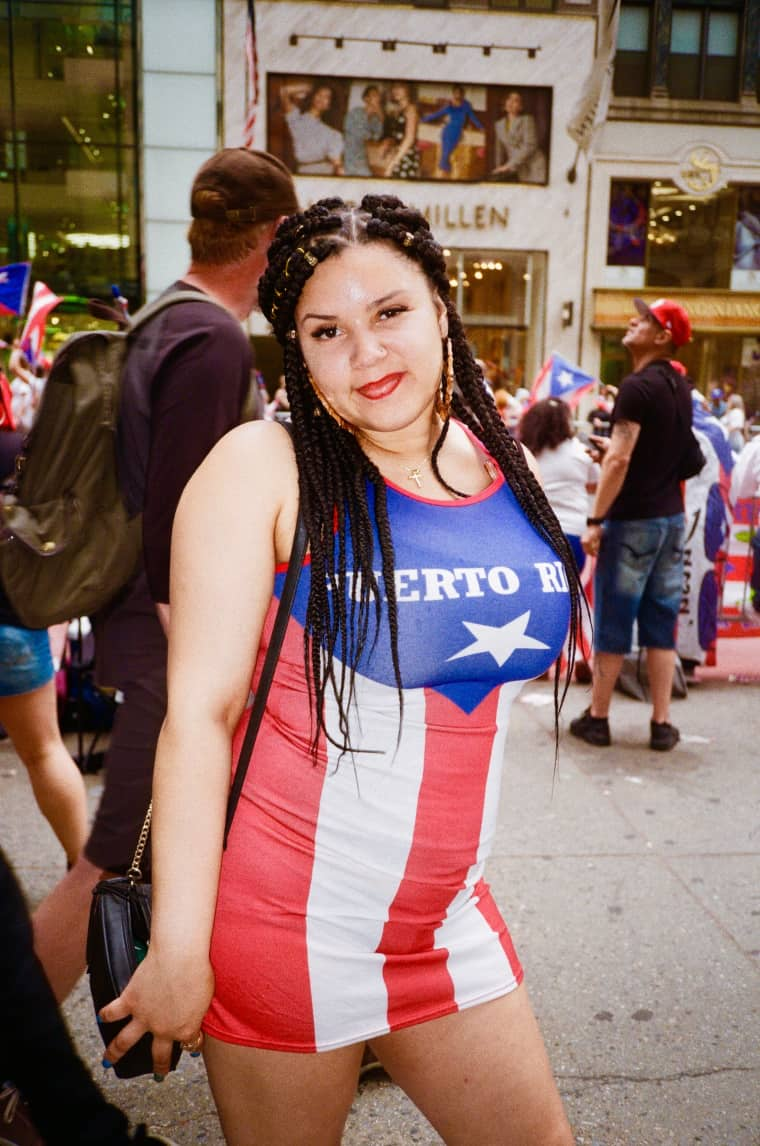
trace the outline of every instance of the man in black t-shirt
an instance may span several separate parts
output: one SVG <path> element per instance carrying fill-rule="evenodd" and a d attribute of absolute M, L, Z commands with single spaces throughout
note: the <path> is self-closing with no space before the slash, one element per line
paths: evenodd
<path fill-rule="evenodd" d="M 131 512 L 143 512 L 143 567 L 137 577 L 96 620 L 96 665 L 99 682 L 120 689 L 125 699 L 118 709 L 105 763 L 104 790 L 83 855 L 39 907 L 34 917 L 36 948 L 58 998 L 65 998 L 84 968 L 86 931 L 92 887 L 108 873 L 123 874 L 129 868 L 150 798 L 155 747 L 166 709 L 166 636 L 169 620 L 169 553 L 174 515 L 184 486 L 218 440 L 241 421 L 251 385 L 252 355 L 249 338 L 240 325 L 257 305 L 259 279 L 266 264 L 267 251 L 281 220 L 299 209 L 291 175 L 281 161 L 264 152 L 229 147 L 215 154 L 198 171 L 191 191 L 190 268 L 169 290 L 198 291 L 198 301 L 184 301 L 168 308 L 142 327 L 130 350 L 124 374 L 119 418 L 118 457 L 121 485 Z M 222 305 L 213 307 L 204 296 Z"/>
<path fill-rule="evenodd" d="M 678 730 L 668 721 L 675 660 L 675 633 L 683 582 L 684 505 L 679 470 L 691 430 L 692 410 L 689 382 L 669 364 L 676 349 L 691 340 L 691 324 L 684 307 L 664 298 L 649 305 L 637 298 L 635 314 L 622 341 L 631 356 L 633 371 L 623 381 L 612 412 L 611 435 L 603 460 L 594 509 L 581 542 L 586 552 L 598 558 L 594 579 L 594 658 L 591 706 L 569 725 L 572 735 L 598 746 L 610 745 L 608 715 L 613 691 L 626 653 L 631 649 L 634 621 L 638 626 L 638 643 L 646 652 L 653 711 L 650 727 L 650 748 L 661 751 L 671 750 L 679 740 Z"/>

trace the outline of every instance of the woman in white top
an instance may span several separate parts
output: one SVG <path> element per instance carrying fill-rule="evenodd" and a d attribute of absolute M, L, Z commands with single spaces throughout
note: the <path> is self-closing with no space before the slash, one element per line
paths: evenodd
<path fill-rule="evenodd" d="M 723 425 L 727 433 L 730 447 L 734 453 L 740 453 L 745 443 L 745 412 L 743 398 L 738 394 L 732 394 L 728 400 L 726 412 L 721 419 Z"/>
<path fill-rule="evenodd" d="M 525 409 L 520 419 L 518 433 L 520 440 L 535 456 L 546 496 L 572 549 L 579 571 L 583 574 L 586 557 L 581 545 L 581 537 L 585 530 L 589 506 L 589 495 L 595 491 L 599 473 L 599 466 L 574 434 L 569 406 L 560 399 L 550 398 L 538 402 Z M 574 674 L 579 683 L 590 683 L 591 671 L 588 661 L 591 651 L 591 633 L 584 628 L 579 637 Z M 582 584 L 590 579 L 582 576 Z"/>
<path fill-rule="evenodd" d="M 519 426 L 519 439 L 536 457 L 546 495 L 574 552 L 580 571 L 583 567 L 585 556 L 579 539 L 585 530 L 589 496 L 595 490 L 598 479 L 599 468 L 580 441 L 574 436 L 569 407 L 560 399 L 550 398 L 534 404 L 523 412 Z"/>

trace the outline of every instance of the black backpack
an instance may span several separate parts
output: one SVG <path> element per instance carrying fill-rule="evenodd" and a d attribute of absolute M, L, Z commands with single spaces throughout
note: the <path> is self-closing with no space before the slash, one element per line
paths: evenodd
<path fill-rule="evenodd" d="M 125 329 L 81 332 L 72 335 L 56 353 L 35 421 L 16 462 L 16 470 L 0 496 L 0 580 L 11 604 L 24 626 L 43 629 L 54 623 L 97 612 L 127 583 L 139 565 L 142 540 L 140 516 L 129 516 L 117 479 L 116 432 L 123 370 L 133 334 L 166 308 L 187 301 L 204 302 L 229 312 L 220 303 L 196 291 L 180 291 L 164 296 L 140 309 Z"/>

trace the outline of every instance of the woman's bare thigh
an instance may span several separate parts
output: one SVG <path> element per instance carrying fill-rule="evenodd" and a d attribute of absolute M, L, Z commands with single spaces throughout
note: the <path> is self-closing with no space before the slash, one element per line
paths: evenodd
<path fill-rule="evenodd" d="M 421 1110 L 449 1146 L 573 1146 L 573 1138 L 525 987 L 521 987 L 498 999 L 372 1040 L 372 1047 L 392 1078 Z"/>
<path fill-rule="evenodd" d="M 339 1146 L 348 1112 L 355 1095 L 364 1043 L 326 1052 L 304 1054 L 263 1050 L 226 1043 L 205 1035 L 204 1053 L 210 1084 L 228 1146 L 319 1146 Z"/>

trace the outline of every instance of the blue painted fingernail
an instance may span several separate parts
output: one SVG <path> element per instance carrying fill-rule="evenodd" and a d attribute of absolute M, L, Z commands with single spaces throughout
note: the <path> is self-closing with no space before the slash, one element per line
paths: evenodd
<path fill-rule="evenodd" d="M 165 1075 L 156 1073 L 154 1073 L 153 1078 L 155 1082 L 160 1083 L 165 1080 Z"/>
<path fill-rule="evenodd" d="M 102 1060 L 102 1064 L 103 1068 L 108 1069 L 112 1068 L 112 1064 L 108 1059 L 104 1057 Z"/>
<path fill-rule="evenodd" d="M 195 1058 L 201 1057 L 201 1051 L 195 1051 L 193 1052 L 188 1052 L 190 1053 L 190 1057 Z"/>
<path fill-rule="evenodd" d="M 102 1025 L 105 1021 L 98 1013 L 96 1013 L 95 1017 L 98 1025 Z"/>

